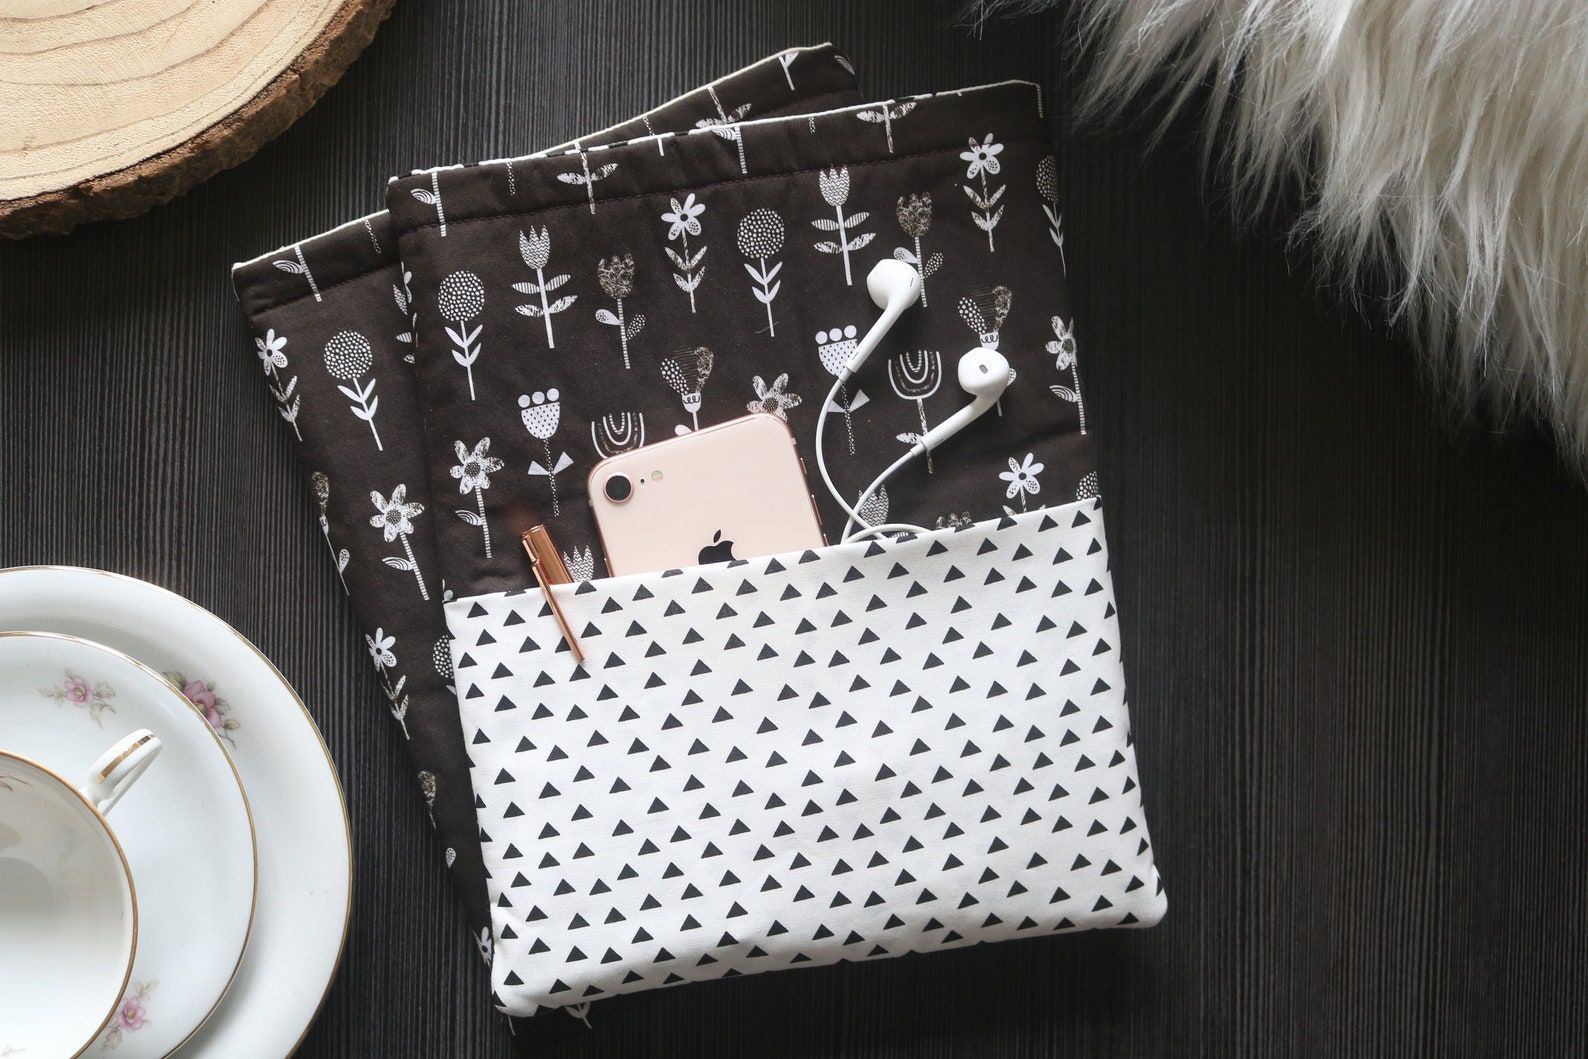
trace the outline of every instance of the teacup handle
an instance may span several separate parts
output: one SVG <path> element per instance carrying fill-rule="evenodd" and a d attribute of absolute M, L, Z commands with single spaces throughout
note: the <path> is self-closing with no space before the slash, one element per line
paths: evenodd
<path fill-rule="evenodd" d="M 139 729 L 118 741 L 103 753 L 90 768 L 88 778 L 81 788 L 82 792 L 101 814 L 108 814 L 153 761 L 163 747 L 160 739 L 147 729 Z"/>

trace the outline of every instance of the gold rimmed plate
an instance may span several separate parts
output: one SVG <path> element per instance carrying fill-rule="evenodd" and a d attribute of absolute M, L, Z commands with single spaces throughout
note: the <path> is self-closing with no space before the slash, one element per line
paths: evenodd
<path fill-rule="evenodd" d="M 121 651 L 156 671 L 180 693 L 191 713 L 202 720 L 236 769 L 250 805 L 257 839 L 258 890 L 251 935 L 230 991 L 174 1055 L 288 1055 L 296 1048 L 321 1005 L 340 960 L 350 910 L 352 867 L 347 815 L 340 784 L 318 729 L 291 687 L 250 642 L 217 617 L 179 596 L 136 579 L 81 568 L 35 567 L 0 570 L 0 629 L 32 629 L 75 635 Z M 103 1036 L 91 1051 L 117 1057 L 166 1053 L 129 1050 L 165 1018 L 165 982 L 140 997 L 134 988 L 112 1026 L 123 1029 L 114 1048 Z M 207 942 L 196 937 L 189 942 L 196 950 Z"/>

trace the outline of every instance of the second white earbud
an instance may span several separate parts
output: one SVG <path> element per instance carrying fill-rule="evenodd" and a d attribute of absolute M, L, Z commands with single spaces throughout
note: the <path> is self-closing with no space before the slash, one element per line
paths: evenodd
<path fill-rule="evenodd" d="M 999 351 L 984 347 L 978 347 L 963 355 L 959 361 L 957 374 L 960 387 L 973 398 L 971 403 L 928 431 L 917 443 L 922 451 L 931 451 L 985 413 L 996 404 L 1010 383 L 1011 371 L 1007 360 Z"/>

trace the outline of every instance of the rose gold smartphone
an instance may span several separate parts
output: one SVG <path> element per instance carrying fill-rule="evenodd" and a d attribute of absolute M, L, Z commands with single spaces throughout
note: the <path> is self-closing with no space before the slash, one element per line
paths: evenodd
<path fill-rule="evenodd" d="M 619 576 L 820 547 L 826 543 L 790 429 L 778 416 L 758 413 L 604 459 L 590 472 L 589 495 L 612 576 Z"/>

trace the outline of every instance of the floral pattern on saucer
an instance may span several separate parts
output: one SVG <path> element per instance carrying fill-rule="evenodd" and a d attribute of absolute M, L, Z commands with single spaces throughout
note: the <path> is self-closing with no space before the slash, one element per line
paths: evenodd
<path fill-rule="evenodd" d="M 116 1014 L 100 1039 L 100 1048 L 107 1051 L 119 1048 L 126 1036 L 139 1031 L 149 1025 L 148 1004 L 149 998 L 158 985 L 157 981 L 150 980 L 142 982 L 133 981 L 117 1009 Z"/>
<path fill-rule="evenodd" d="M 106 712 L 115 713 L 115 708 L 108 702 L 116 696 L 114 688 L 105 681 L 92 682 L 66 669 L 61 685 L 39 689 L 42 695 L 60 705 L 69 705 L 87 710 L 95 725 L 102 725 L 102 715 Z"/>
<path fill-rule="evenodd" d="M 163 674 L 165 679 L 178 688 L 187 700 L 194 705 L 220 737 L 229 745 L 236 746 L 232 733 L 240 727 L 240 722 L 231 715 L 231 707 L 226 700 L 215 694 L 216 682 L 199 679 L 190 679 L 179 671 L 168 671 Z"/>

